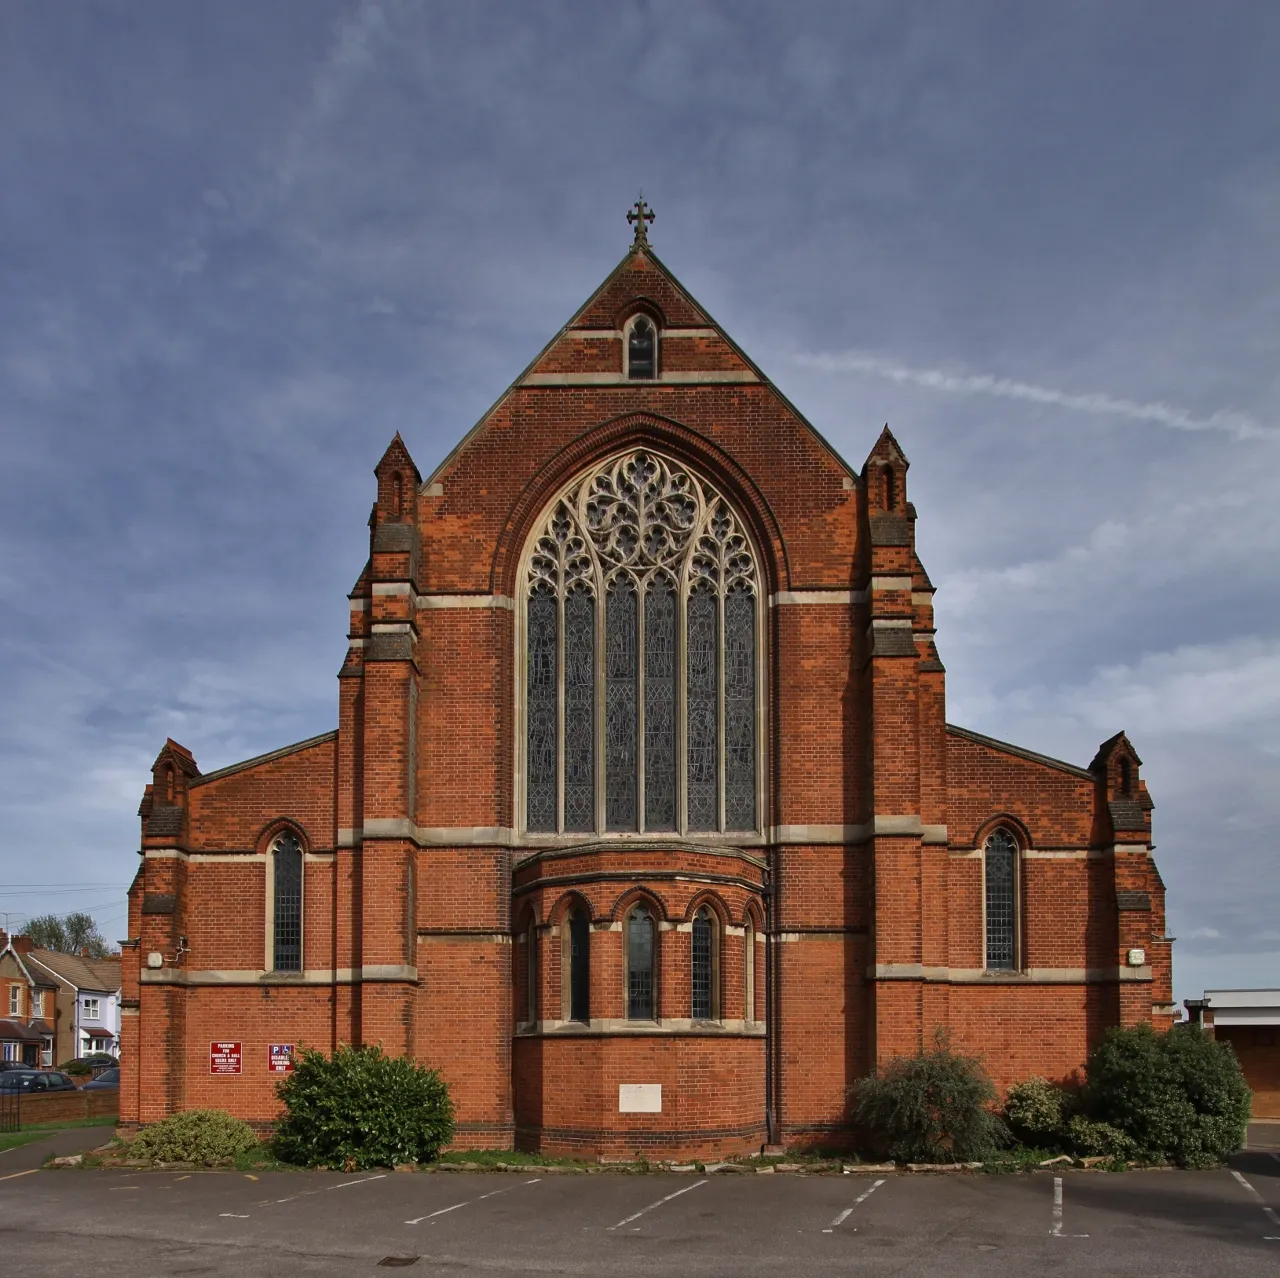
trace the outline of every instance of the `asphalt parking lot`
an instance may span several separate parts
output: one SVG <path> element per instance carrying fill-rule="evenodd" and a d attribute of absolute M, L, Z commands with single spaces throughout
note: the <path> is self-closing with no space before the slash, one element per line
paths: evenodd
<path fill-rule="evenodd" d="M 1232 1168 L 1206 1172 L 1042 1173 L 1026 1176 L 843 1175 L 563 1176 L 541 1174 L 264 1174 L 91 1171 L 34 1171 L 0 1178 L 0 1250 L 6 1272 L 47 1276 L 236 1275 L 346 1275 L 376 1272 L 403 1264 L 421 1274 L 715 1275 L 990 1274 L 1024 1275 L 1032 1268 L 1068 1275 L 1252 1275 L 1280 1270 L 1280 1155 L 1263 1151 L 1238 1156 Z"/>

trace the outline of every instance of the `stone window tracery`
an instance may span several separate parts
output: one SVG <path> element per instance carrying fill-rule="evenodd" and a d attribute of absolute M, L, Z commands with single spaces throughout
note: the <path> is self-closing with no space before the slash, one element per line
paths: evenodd
<path fill-rule="evenodd" d="M 759 829 L 760 581 L 757 560 L 741 519 L 713 485 L 671 460 L 647 450 L 633 450 L 610 459 L 578 479 L 552 504 L 535 531 L 523 584 L 523 824 L 529 833 L 733 832 Z"/>

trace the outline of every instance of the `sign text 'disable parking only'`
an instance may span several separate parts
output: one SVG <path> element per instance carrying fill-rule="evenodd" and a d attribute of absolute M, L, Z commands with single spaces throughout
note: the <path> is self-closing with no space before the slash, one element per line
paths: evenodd
<path fill-rule="evenodd" d="M 268 1057 L 270 1073 L 289 1073 L 293 1071 L 293 1044 L 270 1044 Z"/>
<path fill-rule="evenodd" d="M 243 1051 L 241 1042 L 213 1041 L 210 1045 L 210 1074 L 242 1074 Z"/>

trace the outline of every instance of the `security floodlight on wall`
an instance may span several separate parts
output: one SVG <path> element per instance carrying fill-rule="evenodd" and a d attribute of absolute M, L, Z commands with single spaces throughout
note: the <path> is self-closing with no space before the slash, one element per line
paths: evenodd
<path fill-rule="evenodd" d="M 164 965 L 164 958 L 162 953 L 156 951 L 148 952 L 147 959 L 147 967 L 151 969 L 161 969 Z"/>
<path fill-rule="evenodd" d="M 1131 967 L 1141 967 L 1145 965 L 1146 959 L 1145 949 L 1141 948 L 1130 948 L 1127 953 L 1127 964 Z"/>

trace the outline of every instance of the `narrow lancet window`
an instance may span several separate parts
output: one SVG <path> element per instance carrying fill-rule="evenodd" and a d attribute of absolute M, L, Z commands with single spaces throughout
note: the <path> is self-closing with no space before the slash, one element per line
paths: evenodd
<path fill-rule="evenodd" d="M 649 831 L 671 831 L 675 829 L 676 808 L 675 737 L 676 684 L 675 647 L 676 596 L 669 579 L 659 577 L 650 584 L 645 598 L 645 746 L 644 761 L 645 783 L 645 828 Z"/>
<path fill-rule="evenodd" d="M 590 924 L 584 912 L 576 908 L 570 915 L 569 924 L 570 1006 L 569 1019 L 585 1023 L 590 1021 Z"/>
<path fill-rule="evenodd" d="M 277 838 L 272 849 L 274 890 L 273 915 L 273 969 L 282 972 L 301 971 L 302 943 L 302 872 L 303 858 L 301 845 L 295 834 L 285 833 Z"/>
<path fill-rule="evenodd" d="M 583 587 L 577 587 L 570 593 L 565 603 L 564 770 L 564 829 L 576 832 L 593 831 L 596 827 L 595 796 L 595 601 Z"/>
<path fill-rule="evenodd" d="M 1016 884 L 1017 846 L 1008 832 L 1002 829 L 996 831 L 987 839 L 984 852 L 986 922 L 986 969 L 991 970 L 1013 970 L 1016 965 L 1016 929 L 1017 925 Z"/>
<path fill-rule="evenodd" d="M 628 376 L 633 379 L 654 379 L 656 369 L 656 334 L 653 325 L 645 317 L 640 317 L 633 323 L 628 340 Z"/>
<path fill-rule="evenodd" d="M 687 685 L 688 711 L 687 750 L 688 828 L 693 831 L 710 831 L 718 829 L 717 742 L 717 601 L 709 589 L 699 588 L 689 597 L 687 611 Z"/>
<path fill-rule="evenodd" d="M 637 827 L 637 599 L 634 584 L 627 578 L 618 578 L 611 586 L 606 601 L 606 670 L 605 760 L 606 768 L 606 829 L 612 831 L 634 831 Z"/>
<path fill-rule="evenodd" d="M 713 998 L 713 923 L 710 911 L 706 906 L 701 906 L 695 915 L 692 927 L 692 1019 L 697 1020 L 710 1020 L 714 1017 Z"/>
<path fill-rule="evenodd" d="M 527 828 L 532 832 L 554 832 L 557 827 L 557 600 L 547 587 L 541 587 L 529 596 L 527 612 L 527 755 L 526 766 L 527 788 Z"/>
<path fill-rule="evenodd" d="M 756 827 L 755 714 L 755 598 L 739 585 L 732 588 L 724 603 L 724 714 L 726 829 L 731 830 L 750 830 Z"/>
<path fill-rule="evenodd" d="M 628 916 L 627 927 L 627 1018 L 634 1020 L 654 1020 L 654 919 L 645 906 L 636 906 Z"/>

